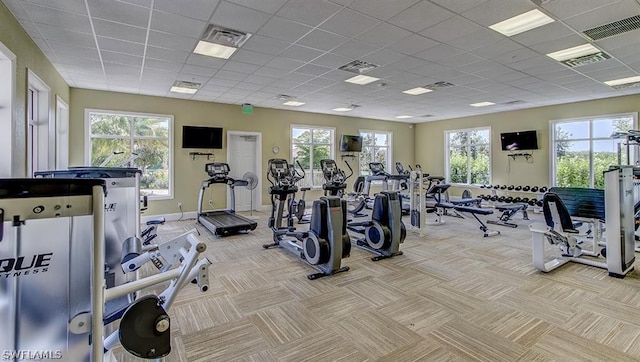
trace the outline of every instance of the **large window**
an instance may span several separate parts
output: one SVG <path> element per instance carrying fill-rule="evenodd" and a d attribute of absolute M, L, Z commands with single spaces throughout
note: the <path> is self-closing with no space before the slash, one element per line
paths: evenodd
<path fill-rule="evenodd" d="M 446 159 L 446 178 L 450 183 L 471 184 L 489 184 L 491 172 L 490 165 L 491 154 L 490 153 L 491 146 L 490 141 L 490 128 L 477 128 L 475 129 L 445 131 Z"/>
<path fill-rule="evenodd" d="M 298 169 L 298 162 L 305 172 L 305 178 L 298 183 L 299 186 L 321 187 L 324 182 L 323 176 L 320 164 L 320 160 L 325 159 L 334 158 L 334 129 L 330 128 L 307 126 L 292 126 L 291 132 L 292 161 Z"/>
<path fill-rule="evenodd" d="M 636 128 L 636 114 L 619 114 L 621 115 L 600 116 L 596 117 L 551 121 L 551 138 L 553 143 L 551 155 L 552 175 L 552 184 L 561 187 L 584 187 L 604 189 L 604 177 L 603 173 L 609 166 L 618 164 L 619 145 L 627 139 L 614 139 L 610 136 L 615 132 L 624 132 Z M 625 146 L 621 145 L 620 163 L 629 164 L 633 162 L 635 149 L 632 149 L 631 160 L 627 160 Z"/>
<path fill-rule="evenodd" d="M 95 166 L 118 167 L 136 167 L 142 169 L 141 182 L 141 193 L 154 198 L 172 198 L 172 183 L 171 140 L 173 117 L 169 115 L 156 115 L 148 114 L 126 113 L 111 111 L 87 110 L 85 115 L 87 133 L 86 153 L 90 165 Z"/>
<path fill-rule="evenodd" d="M 392 132 L 360 130 L 360 135 L 363 139 L 363 145 L 359 160 L 360 172 L 361 175 L 370 175 L 369 163 L 374 162 L 380 162 L 385 166 L 385 170 L 389 173 L 395 173 L 391 168 L 391 152 Z"/>

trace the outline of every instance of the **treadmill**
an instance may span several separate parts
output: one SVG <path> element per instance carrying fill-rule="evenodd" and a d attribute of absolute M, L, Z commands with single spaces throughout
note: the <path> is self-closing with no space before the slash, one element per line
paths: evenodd
<path fill-rule="evenodd" d="M 230 169 L 228 163 L 209 163 L 205 165 L 205 170 L 210 177 L 202 183 L 199 194 L 199 198 L 197 214 L 197 221 L 217 236 L 225 236 L 255 230 L 257 226 L 257 222 L 242 216 L 235 213 L 235 186 L 247 186 L 248 182 L 245 180 L 236 180 L 228 176 Z M 229 209 L 221 209 L 202 212 L 202 209 L 205 190 L 213 184 L 225 184 L 230 187 L 231 194 Z"/>

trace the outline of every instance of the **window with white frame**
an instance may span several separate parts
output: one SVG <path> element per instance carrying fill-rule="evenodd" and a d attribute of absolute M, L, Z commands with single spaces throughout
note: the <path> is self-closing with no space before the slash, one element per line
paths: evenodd
<path fill-rule="evenodd" d="M 604 189 L 604 178 L 603 171 L 607 170 L 611 165 L 626 164 L 632 164 L 635 158 L 635 149 L 632 149 L 630 160 L 627 159 L 626 148 L 623 144 L 627 138 L 612 138 L 613 132 L 626 132 L 637 127 L 637 113 L 630 113 L 582 118 L 567 119 L 551 121 L 551 138 L 552 142 L 551 163 L 551 185 L 562 187 L 583 187 Z"/>
<path fill-rule="evenodd" d="M 445 156 L 446 174 L 445 176 L 449 183 L 472 184 L 490 184 L 491 169 L 490 165 L 491 153 L 490 128 L 474 128 L 476 129 L 455 130 L 445 131 L 445 145 L 446 149 Z"/>
<path fill-rule="evenodd" d="M 86 128 L 88 134 L 85 153 L 91 166 L 120 167 L 138 167 L 142 172 L 140 185 L 141 193 L 152 198 L 169 198 L 173 196 L 172 189 L 173 169 L 171 157 L 173 116 L 98 110 L 87 110 L 85 114 Z"/>
<path fill-rule="evenodd" d="M 388 173 L 393 173 L 391 169 L 391 163 L 392 157 L 391 152 L 392 148 L 392 132 L 367 130 L 360 130 L 359 132 L 362 139 L 362 150 L 360 154 L 359 161 L 360 175 L 370 175 L 369 163 L 374 162 L 380 162 L 384 165 L 385 169 Z"/>
<path fill-rule="evenodd" d="M 305 176 L 298 184 L 299 187 L 321 187 L 324 182 L 324 179 L 320 164 L 321 159 L 334 159 L 334 137 L 335 129 L 331 128 L 311 126 L 300 126 L 296 125 L 291 127 L 291 147 L 292 163 L 297 168 L 300 173 L 300 166 L 304 172 Z"/>

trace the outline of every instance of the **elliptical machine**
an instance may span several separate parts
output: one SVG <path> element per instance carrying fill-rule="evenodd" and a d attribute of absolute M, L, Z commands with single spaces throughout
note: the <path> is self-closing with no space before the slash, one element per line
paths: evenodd
<path fill-rule="evenodd" d="M 346 180 L 353 175 L 353 170 L 347 161 L 344 161 L 351 173 L 347 176 L 344 171 L 338 168 L 335 161 L 332 159 L 324 159 L 320 161 L 321 167 L 325 181 L 322 187 L 326 196 L 327 194 L 331 196 L 337 196 L 341 198 L 344 196 L 344 191 L 347 187 Z M 347 208 L 347 212 L 355 217 L 365 217 L 368 215 L 360 212 L 365 209 L 367 200 L 365 197 L 355 198 L 355 205 L 352 209 Z M 353 196 L 357 197 L 358 193 Z"/>
<path fill-rule="evenodd" d="M 292 198 L 291 203 L 291 210 L 293 211 L 293 215 L 297 218 L 299 224 L 306 224 L 310 222 L 309 218 L 305 218 L 306 204 L 305 200 L 306 192 L 310 190 L 310 187 L 299 187 L 298 190 L 302 192 L 302 197 L 299 199 Z M 302 170 L 302 173 L 298 172 L 294 164 L 289 164 L 289 173 L 292 178 L 295 185 L 301 180 L 304 179 L 306 174 L 303 168 L 297 160 L 298 167 Z"/>
<path fill-rule="evenodd" d="M 297 231 L 293 225 L 292 199 L 298 189 L 289 171 L 289 163 L 283 159 L 269 159 L 268 164 L 267 179 L 272 185 L 268 191 L 271 196 L 272 208 L 268 224 L 273 230 L 273 243 L 262 245 L 266 249 L 275 246 L 279 246 L 295 254 L 319 271 L 319 273 L 310 274 L 306 276 L 311 280 L 349 270 L 349 266 L 341 266 L 341 259 L 349 256 L 351 247 L 349 234 L 346 229 L 346 202 L 337 197 L 323 197 L 313 202 L 311 219 L 309 231 Z M 287 225 L 283 226 L 283 216 L 285 205 L 288 209 Z"/>

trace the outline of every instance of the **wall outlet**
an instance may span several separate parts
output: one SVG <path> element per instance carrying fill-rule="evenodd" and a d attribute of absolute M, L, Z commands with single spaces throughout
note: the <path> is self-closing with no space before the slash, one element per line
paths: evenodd
<path fill-rule="evenodd" d="M 182 206 L 182 202 L 181 202 L 176 203 L 178 204 L 178 208 L 181 209 L 183 205 Z"/>
<path fill-rule="evenodd" d="M 213 201 L 212 200 L 208 200 L 210 201 L 208 202 L 210 206 L 214 207 L 213 206 Z"/>

